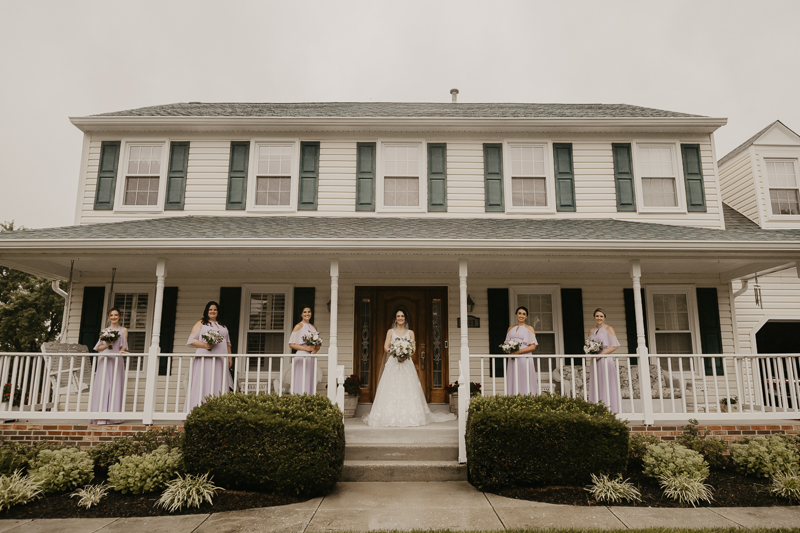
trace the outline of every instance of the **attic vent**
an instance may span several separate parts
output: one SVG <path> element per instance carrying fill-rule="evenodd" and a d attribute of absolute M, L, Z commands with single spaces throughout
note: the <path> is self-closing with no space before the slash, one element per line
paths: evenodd
<path fill-rule="evenodd" d="M 457 95 L 459 94 L 459 90 L 455 88 L 453 89 L 451 89 L 450 92 L 452 96 L 452 103 L 457 103 Z"/>

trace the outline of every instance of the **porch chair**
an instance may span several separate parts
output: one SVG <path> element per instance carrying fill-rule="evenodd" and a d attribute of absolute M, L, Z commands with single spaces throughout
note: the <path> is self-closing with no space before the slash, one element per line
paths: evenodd
<path fill-rule="evenodd" d="M 51 407 L 57 411 L 60 394 L 73 393 L 88 390 L 92 372 L 91 364 L 84 363 L 83 379 L 81 381 L 81 360 L 85 358 L 63 355 L 47 357 L 48 370 L 48 380 L 54 391 L 53 404 L 47 404 L 45 408 Z M 86 345 L 69 343 L 47 342 L 40 347 L 43 354 L 64 354 L 89 353 L 89 349 Z M 69 369 L 72 364 L 72 370 Z M 59 364 L 61 369 L 59 372 Z"/>
<path fill-rule="evenodd" d="M 651 396 L 654 400 L 659 398 L 659 390 L 665 399 L 680 398 L 681 394 L 679 379 L 673 378 L 671 384 L 666 374 L 663 370 L 660 385 L 656 365 L 650 365 Z M 620 391 L 622 399 L 630 399 L 630 390 L 632 385 L 634 399 L 641 399 L 638 365 L 631 365 L 632 381 L 629 376 L 627 365 L 621 365 L 619 369 L 620 379 Z M 572 377 L 573 367 L 564 365 L 563 369 L 556 369 L 553 373 L 553 380 L 561 383 L 562 395 L 569 395 L 572 388 Z M 582 366 L 575 366 L 575 396 L 583 399 L 584 389 L 584 370 Z M 589 383 L 589 372 L 585 377 L 587 388 Z"/>

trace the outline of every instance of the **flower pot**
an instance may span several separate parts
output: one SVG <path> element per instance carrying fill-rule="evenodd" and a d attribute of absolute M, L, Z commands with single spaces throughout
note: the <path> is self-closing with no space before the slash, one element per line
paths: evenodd
<path fill-rule="evenodd" d="M 458 413 L 458 393 L 452 393 L 451 392 L 449 401 L 450 407 L 450 412 L 456 414 Z"/>
<path fill-rule="evenodd" d="M 344 418 L 350 418 L 354 417 L 355 413 L 358 403 L 358 397 L 350 395 L 345 395 L 344 408 Z"/>
<path fill-rule="evenodd" d="M 740 409 L 738 404 L 733 404 L 731 407 L 730 412 L 740 412 Z M 729 412 L 728 405 L 724 403 L 720 403 L 721 408 L 721 412 Z"/>

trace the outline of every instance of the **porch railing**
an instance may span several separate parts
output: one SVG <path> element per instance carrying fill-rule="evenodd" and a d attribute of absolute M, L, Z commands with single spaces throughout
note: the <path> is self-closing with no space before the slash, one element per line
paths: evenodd
<path fill-rule="evenodd" d="M 185 408 L 194 380 L 216 382 L 223 378 L 232 390 L 258 394 L 317 393 L 329 394 L 322 381 L 321 363 L 328 361 L 328 354 L 266 354 L 252 355 L 158 354 L 159 371 L 155 380 L 145 380 L 148 354 L 125 354 L 109 357 L 94 353 L 6 353 L 0 353 L 0 370 L 4 385 L 0 416 L 3 420 L 18 419 L 110 420 L 141 421 L 151 420 L 180 421 L 186 418 Z M 110 388 L 110 411 L 93 411 L 92 396 L 107 397 Z M 224 378 L 217 377 L 218 365 L 198 364 L 200 360 L 217 357 L 225 358 Z M 332 397 L 336 399 L 343 398 L 343 369 L 328 369 L 337 375 L 337 389 Z M 151 412 L 146 412 L 147 398 L 153 398 Z M 295 369 L 304 378 L 295 383 Z M 227 357 L 232 358 L 232 365 L 228 368 Z M 202 391 L 195 386 L 198 395 Z M 197 372 L 192 371 L 197 364 Z"/>

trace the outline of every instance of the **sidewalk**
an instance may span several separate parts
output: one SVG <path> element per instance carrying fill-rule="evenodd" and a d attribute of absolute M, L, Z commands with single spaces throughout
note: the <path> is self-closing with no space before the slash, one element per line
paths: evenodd
<path fill-rule="evenodd" d="M 149 533 L 225 533 L 229 532 L 304 533 L 331 531 L 407 530 L 416 529 L 495 530 L 525 528 L 613 528 L 617 529 L 653 527 L 798 527 L 800 523 L 800 507 L 666 509 L 623 507 L 597 507 L 565 506 L 516 500 L 479 492 L 466 482 L 420 483 L 382 482 L 339 483 L 331 495 L 292 505 L 213 514 L 136 518 L 12 520 L 0 520 L 0 533 L 109 533 L 145 531 Z"/>

